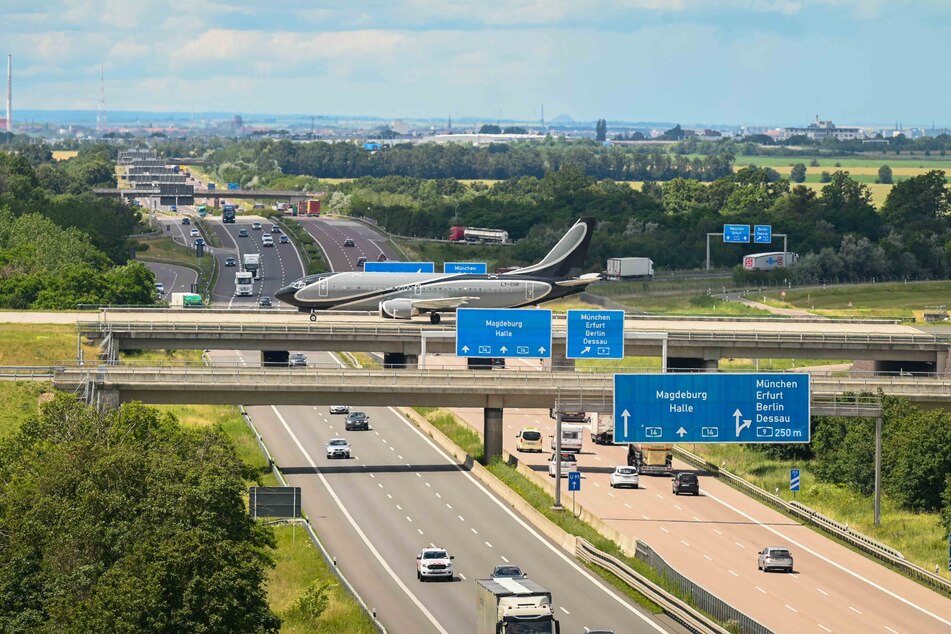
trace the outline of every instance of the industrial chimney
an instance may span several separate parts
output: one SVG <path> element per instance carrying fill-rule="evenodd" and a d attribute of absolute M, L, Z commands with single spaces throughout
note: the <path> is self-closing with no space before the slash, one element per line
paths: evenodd
<path fill-rule="evenodd" d="M 6 132 L 12 132 L 12 54 L 8 54 L 8 72 L 7 87 L 6 110 Z"/>

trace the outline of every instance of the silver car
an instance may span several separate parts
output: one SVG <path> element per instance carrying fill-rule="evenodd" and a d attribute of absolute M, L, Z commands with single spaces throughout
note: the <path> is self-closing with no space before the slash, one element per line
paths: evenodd
<path fill-rule="evenodd" d="M 330 414 L 349 414 L 350 410 L 350 405 L 331 405 L 329 409 Z"/>
<path fill-rule="evenodd" d="M 326 443 L 327 459 L 342 457 L 343 458 L 350 458 L 350 454 L 351 448 L 349 442 L 343 438 L 332 438 Z"/>
<path fill-rule="evenodd" d="M 787 548 L 781 547 L 765 547 L 758 555 L 758 569 L 767 572 L 772 569 L 775 570 L 784 570 L 788 572 L 793 572 L 793 557 Z"/>

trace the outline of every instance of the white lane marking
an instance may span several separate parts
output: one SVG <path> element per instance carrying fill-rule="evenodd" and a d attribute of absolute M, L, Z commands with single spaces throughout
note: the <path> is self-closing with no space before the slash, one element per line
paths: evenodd
<path fill-rule="evenodd" d="M 427 487 L 431 488 L 431 484 L 428 482 L 425 483 L 425 484 Z"/>
<path fill-rule="evenodd" d="M 798 613 L 798 610 L 788 604 L 784 604 L 786 608 L 796 613 Z"/>
<path fill-rule="evenodd" d="M 702 521 L 699 517 L 695 516 L 692 516 L 692 520 L 693 519 L 698 522 Z"/>
<path fill-rule="evenodd" d="M 402 509 L 401 505 L 397 504 L 396 507 L 398 510 L 402 511 Z"/>
<path fill-rule="evenodd" d="M 478 533 L 477 529 L 473 528 L 471 528 L 472 533 L 474 534 L 478 534 Z"/>
<path fill-rule="evenodd" d="M 379 488 L 381 488 L 382 490 L 383 486 L 382 483 L 377 483 Z"/>
<path fill-rule="evenodd" d="M 884 626 L 885 629 L 893 633 L 894 634 L 899 634 L 899 632 L 895 630 L 888 626 Z"/>
<path fill-rule="evenodd" d="M 397 585 L 421 611 L 437 630 L 443 634 L 450 633 L 437 621 L 435 617 L 420 601 L 398 577 L 348 511 L 323 474 L 317 469 L 317 465 L 301 443 L 279 411 L 277 407 L 272 405 L 271 408 L 284 428 L 308 462 L 312 468 L 316 470 L 318 477 L 344 516 L 369 550 Z"/>
<path fill-rule="evenodd" d="M 776 529 L 757 520 L 753 517 L 707 491 L 706 496 L 780 537 L 786 542 L 790 543 L 831 565 L 893 598 L 950 627 L 951 621 L 944 618 L 909 600 L 821 554 L 793 539 Z"/>
<path fill-rule="evenodd" d="M 371 473 L 369 474 L 368 474 L 371 478 L 375 478 L 375 475 Z"/>
<path fill-rule="evenodd" d="M 403 457 L 402 456 L 398 454 L 398 458 L 399 460 L 403 460 Z"/>
<path fill-rule="evenodd" d="M 682 544 L 688 547 L 690 546 L 690 544 L 684 540 L 680 540 Z"/>
<path fill-rule="evenodd" d="M 624 506 L 629 509 L 633 509 L 632 508 L 628 503 L 624 503 Z"/>
<path fill-rule="evenodd" d="M 446 507 L 451 510 L 452 510 L 452 506 L 448 503 L 446 503 Z"/>
<path fill-rule="evenodd" d="M 817 590 L 817 591 L 826 596 L 829 596 L 829 594 L 820 588 L 816 588 Z"/>
<path fill-rule="evenodd" d="M 647 520 L 651 519 L 645 514 L 642 514 L 641 517 L 646 520 Z"/>
<path fill-rule="evenodd" d="M 660 527 L 660 531 L 661 530 L 664 532 L 669 534 L 669 530 L 668 530 L 664 527 Z"/>
<path fill-rule="evenodd" d="M 484 542 L 488 548 L 493 548 L 493 546 L 490 542 L 486 541 Z"/>
<path fill-rule="evenodd" d="M 435 494 L 437 498 L 441 498 L 441 495 L 437 492 L 435 492 Z"/>
<path fill-rule="evenodd" d="M 712 562 L 714 560 L 711 557 L 705 554 L 704 553 L 703 557 L 708 560 Z"/>
<path fill-rule="evenodd" d="M 461 573 L 458 574 L 458 575 L 461 580 L 466 580 L 466 577 Z"/>
<path fill-rule="evenodd" d="M 682 509 L 679 505 L 675 504 L 674 503 L 673 507 L 679 511 L 682 511 Z"/>
<path fill-rule="evenodd" d="M 739 575 L 733 571 L 728 569 L 728 572 L 734 576 L 738 577 Z"/>
<path fill-rule="evenodd" d="M 657 498 L 662 499 L 663 499 L 663 496 L 660 494 L 655 494 Z"/>
<path fill-rule="evenodd" d="M 421 529 L 417 529 L 417 533 L 418 531 L 419 535 L 423 535 L 424 534 L 422 530 Z"/>
<path fill-rule="evenodd" d="M 465 520 L 463 516 L 459 515 L 457 517 L 462 521 L 464 522 Z"/>
<path fill-rule="evenodd" d="M 501 556 L 502 561 L 509 563 L 509 561 L 505 556 Z"/>
<path fill-rule="evenodd" d="M 405 516 L 407 521 L 410 522 L 412 522 L 413 521 L 410 516 Z"/>
<path fill-rule="evenodd" d="M 566 615 L 570 615 L 570 612 L 563 607 L 564 606 L 559 606 L 559 610 L 560 608 Z"/>
<path fill-rule="evenodd" d="M 827 632 L 832 632 L 832 630 L 820 623 L 817 623 L 817 626 L 823 630 Z"/>
<path fill-rule="evenodd" d="M 862 612 L 854 607 L 853 606 L 849 606 L 849 609 L 858 614 L 862 614 Z"/>
<path fill-rule="evenodd" d="M 507 514 L 554 554 L 581 575 L 587 579 L 589 583 L 598 588 L 644 622 L 648 627 L 657 632 L 661 633 L 666 632 L 661 626 L 640 612 L 622 598 L 618 596 L 601 581 L 571 559 L 558 548 L 550 543 L 528 524 L 491 493 L 470 474 L 458 468 L 458 464 L 444 452 L 420 430 L 403 416 L 394 407 L 388 407 L 391 411 L 450 464 L 456 466 L 460 473 L 482 492 L 503 511 Z"/>
<path fill-rule="evenodd" d="M 718 534 L 718 535 L 722 535 L 723 533 L 719 530 L 715 528 L 712 530 Z"/>
<path fill-rule="evenodd" d="M 388 499 L 393 499 L 391 494 L 387 493 L 386 496 L 387 494 Z"/>
<path fill-rule="evenodd" d="M 734 542 L 734 543 L 741 548 L 747 548 L 743 544 L 737 541 Z"/>
<path fill-rule="evenodd" d="M 608 495 L 613 498 L 616 497 L 614 494 L 609 492 Z"/>
<path fill-rule="evenodd" d="M 758 586 L 754 586 L 757 590 L 764 594 L 768 594 L 767 593 L 765 590 Z"/>
<path fill-rule="evenodd" d="M 594 486 L 600 487 L 600 486 L 597 482 L 593 482 Z"/>

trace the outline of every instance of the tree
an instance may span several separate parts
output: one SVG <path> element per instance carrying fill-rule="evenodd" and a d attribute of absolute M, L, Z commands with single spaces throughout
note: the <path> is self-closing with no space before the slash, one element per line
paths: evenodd
<path fill-rule="evenodd" d="M 501 130 L 500 126 L 493 124 L 484 124 L 480 127 L 479 134 L 501 134 Z"/>
<path fill-rule="evenodd" d="M 904 232 L 920 230 L 935 232 L 941 229 L 951 208 L 951 193 L 945 187 L 945 173 L 940 170 L 932 170 L 925 174 L 909 178 L 894 185 L 882 207 L 881 214 L 885 223 Z"/>
<path fill-rule="evenodd" d="M 663 140 L 679 141 L 684 139 L 686 136 L 679 123 L 672 128 L 665 131 L 658 139 Z"/>
<path fill-rule="evenodd" d="M 607 124 L 605 119 L 599 119 L 596 124 L 596 141 L 602 142 L 606 140 L 607 136 Z"/>
<path fill-rule="evenodd" d="M 830 173 L 826 171 L 822 171 L 820 175 L 820 182 L 824 183 L 828 183 L 832 181 L 832 177 Z"/>
<path fill-rule="evenodd" d="M 790 181 L 797 183 L 801 183 L 805 182 L 806 176 L 806 166 L 802 163 L 796 163 L 792 168 L 790 174 Z"/>
<path fill-rule="evenodd" d="M 882 165 L 878 171 L 878 177 L 876 182 L 882 184 L 892 184 L 893 180 L 892 169 L 887 165 Z"/>

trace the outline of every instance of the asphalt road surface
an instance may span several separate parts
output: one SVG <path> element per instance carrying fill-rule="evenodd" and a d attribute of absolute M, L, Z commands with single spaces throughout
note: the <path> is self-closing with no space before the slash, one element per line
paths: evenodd
<path fill-rule="evenodd" d="M 172 292 L 191 292 L 191 285 L 197 281 L 197 272 L 192 269 L 187 267 L 168 264 L 151 262 L 143 262 L 155 275 L 156 282 L 162 283 L 164 287 L 164 292 L 159 298 L 164 301 L 169 301 Z"/>
<path fill-rule="evenodd" d="M 291 486 L 302 486 L 303 508 L 338 565 L 391 633 L 436 632 L 454 634 L 475 631 L 476 578 L 485 578 L 496 564 L 509 562 L 522 566 L 532 579 L 552 591 L 556 614 L 564 632 L 583 632 L 587 628 L 611 628 L 617 633 L 683 631 L 642 611 L 543 537 L 392 408 L 367 408 L 372 427 L 370 431 L 344 432 L 343 415 L 330 415 L 327 407 L 250 407 L 249 413 Z M 452 582 L 417 582 L 415 575 L 415 557 L 420 549 L 431 544 L 446 548 L 455 556 L 455 576 Z M 323 448 L 329 437 L 346 436 L 354 449 L 350 460 L 328 460 Z M 217 353 L 215 359 L 228 359 L 227 354 Z"/>
<path fill-rule="evenodd" d="M 400 256 L 393 248 L 385 236 L 360 222 L 344 218 L 298 218 L 302 225 L 315 240 L 324 253 L 326 260 L 334 272 L 358 270 L 357 263 L 358 257 L 366 257 L 368 261 L 376 261 L 382 253 L 388 260 L 401 260 Z M 354 247 L 343 246 L 348 237 L 354 241 Z"/>

